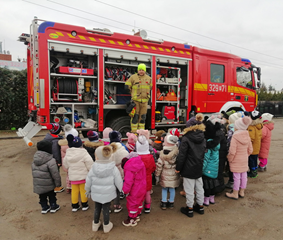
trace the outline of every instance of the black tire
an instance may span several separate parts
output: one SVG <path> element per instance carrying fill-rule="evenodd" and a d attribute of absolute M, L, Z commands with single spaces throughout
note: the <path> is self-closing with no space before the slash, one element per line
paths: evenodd
<path fill-rule="evenodd" d="M 113 120 L 109 123 L 109 127 L 113 129 L 114 130 L 119 131 L 122 135 L 123 138 L 127 137 L 126 134 L 127 132 L 131 132 L 130 119 L 130 117 L 128 116 L 122 116 L 124 117 L 120 117 Z"/>

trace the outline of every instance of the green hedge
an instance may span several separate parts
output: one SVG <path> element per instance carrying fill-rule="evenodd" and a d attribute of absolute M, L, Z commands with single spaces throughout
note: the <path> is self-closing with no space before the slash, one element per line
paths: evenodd
<path fill-rule="evenodd" d="M 28 101 L 27 94 L 28 96 L 27 87 L 27 71 L 25 70 L 21 71 L 9 70 L 5 68 L 0 68 L 0 111 L 1 109 L 0 116 L 0 130 L 6 130 L 10 129 L 14 127 L 15 128 L 24 127 L 28 120 L 28 112 L 27 114 L 28 106 Z"/>

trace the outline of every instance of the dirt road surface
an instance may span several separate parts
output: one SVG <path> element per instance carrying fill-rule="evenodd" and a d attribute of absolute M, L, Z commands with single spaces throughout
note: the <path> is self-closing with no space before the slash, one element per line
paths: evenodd
<path fill-rule="evenodd" d="M 74 214 L 71 210 L 71 202 L 70 195 L 65 192 L 56 194 L 61 208 L 56 214 L 41 214 L 38 195 L 33 193 L 31 169 L 31 164 L 36 147 L 28 148 L 22 139 L 0 139 L 0 239 L 43 240 L 96 240 L 113 239 L 117 240 L 124 239 L 160 239 L 165 240 L 169 239 L 212 240 L 216 239 L 239 240 L 283 239 L 283 180 L 282 175 L 283 167 L 282 163 L 283 153 L 283 119 L 275 119 L 275 128 L 273 133 L 268 166 L 268 170 L 262 173 L 255 179 L 249 179 L 245 199 L 231 200 L 224 196 L 224 192 L 216 197 L 216 204 L 205 208 L 205 215 L 195 214 L 192 219 L 180 213 L 180 207 L 185 206 L 185 198 L 179 195 L 180 187 L 176 190 L 175 209 L 160 210 L 159 206 L 161 195 L 161 186 L 154 186 L 154 192 L 152 196 L 152 210 L 150 214 L 142 214 L 141 220 L 136 227 L 124 227 L 121 222 L 127 218 L 126 202 L 125 198 L 121 203 L 124 208 L 120 213 L 111 213 L 110 218 L 114 225 L 113 231 L 105 235 L 101 229 L 96 233 L 91 231 L 91 224 L 93 219 L 94 203 L 90 200 L 90 209 L 85 212 L 79 211 Z M 16 136 L 15 133 L 0 132 L 0 138 Z M 44 138 L 43 136 L 33 138 L 34 144 Z M 65 173 L 61 170 L 62 182 L 65 187 Z"/>

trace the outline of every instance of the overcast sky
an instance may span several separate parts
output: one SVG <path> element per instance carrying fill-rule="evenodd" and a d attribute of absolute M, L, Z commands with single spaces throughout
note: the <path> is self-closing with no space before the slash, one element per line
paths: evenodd
<path fill-rule="evenodd" d="M 106 27 L 113 32 L 132 34 L 132 30 L 145 29 L 148 33 L 148 38 L 159 39 L 189 44 L 200 47 L 227 52 L 249 59 L 257 66 L 262 67 L 262 80 L 267 86 L 271 84 L 278 90 L 283 89 L 283 34 L 282 30 L 283 20 L 283 0 L 157 0 L 59 0 L 0 0 L 0 39 L 3 43 L 5 49 L 10 51 L 15 62 L 18 57 L 26 59 L 26 48 L 23 43 L 16 41 L 19 35 L 24 32 L 29 34 L 29 27 L 35 15 L 40 19 L 87 27 L 87 29 Z M 131 12 L 141 14 L 132 14 Z"/>

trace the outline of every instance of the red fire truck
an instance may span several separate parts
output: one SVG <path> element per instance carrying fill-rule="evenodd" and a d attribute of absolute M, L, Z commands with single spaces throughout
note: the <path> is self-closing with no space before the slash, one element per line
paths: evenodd
<path fill-rule="evenodd" d="M 124 135 L 130 128 L 130 118 L 125 110 L 126 104 L 130 99 L 129 93 L 124 90 L 124 82 L 136 71 L 139 63 L 144 63 L 147 67 L 147 73 L 151 76 L 153 84 L 150 103 L 148 109 L 146 128 L 151 130 L 161 128 L 175 127 L 182 128 L 191 115 L 197 112 L 208 113 L 233 110 L 254 110 L 257 104 L 256 88 L 260 86 L 260 68 L 253 65 L 249 60 L 227 53 L 198 48 L 190 45 L 160 40 L 160 41 L 149 39 L 143 30 L 133 35 L 114 33 L 107 29 L 94 29 L 90 30 L 83 27 L 34 19 L 31 25 L 31 33 L 21 35 L 18 39 L 27 45 L 28 72 L 28 105 L 30 120 L 24 129 L 19 129 L 18 135 L 23 136 L 28 146 L 32 145 L 31 138 L 48 123 L 57 122 L 61 124 L 68 123 L 83 131 L 94 129 L 100 132 L 107 126 L 119 131 Z"/>

